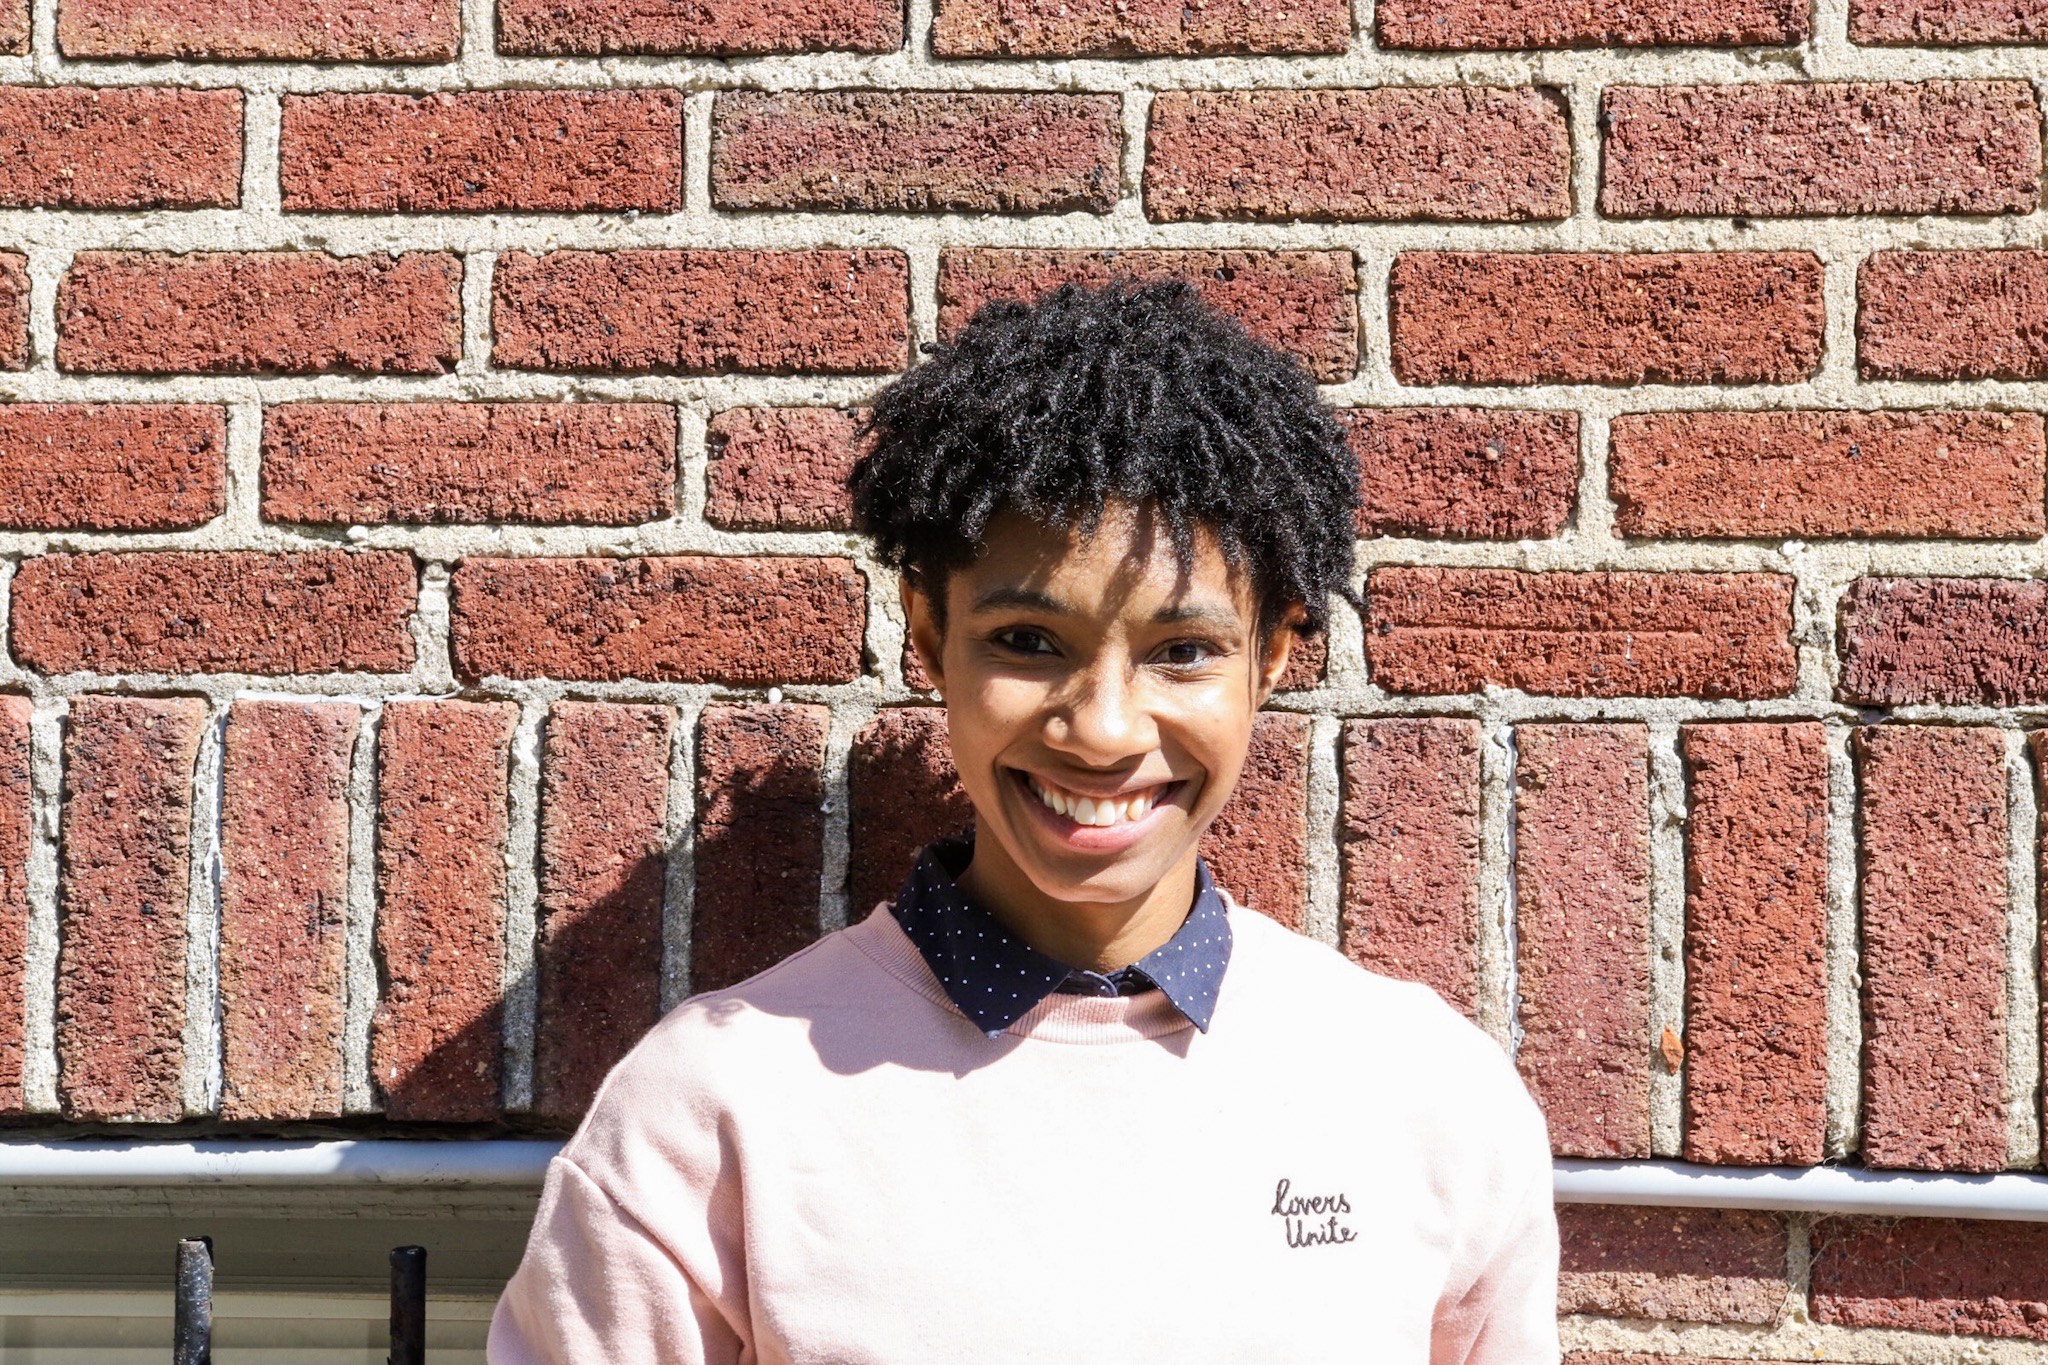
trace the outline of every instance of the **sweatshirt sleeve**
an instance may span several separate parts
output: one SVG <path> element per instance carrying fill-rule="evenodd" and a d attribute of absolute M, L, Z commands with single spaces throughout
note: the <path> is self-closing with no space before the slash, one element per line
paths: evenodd
<path fill-rule="evenodd" d="M 648 1230 L 569 1157 L 557 1155 L 549 1165 L 538 1210 L 522 1260 L 496 1306 L 487 1337 L 486 1358 L 490 1365 L 571 1365 L 599 1361 L 620 1365 L 736 1365 L 743 1357 L 743 1341 L 728 1316 Z"/>

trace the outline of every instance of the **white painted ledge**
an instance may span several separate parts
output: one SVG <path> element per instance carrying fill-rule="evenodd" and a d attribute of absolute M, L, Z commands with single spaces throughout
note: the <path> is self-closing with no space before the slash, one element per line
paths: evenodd
<path fill-rule="evenodd" d="M 409 1140 L 245 1141 L 216 1139 L 180 1142 L 146 1140 L 0 1141 L 0 1186 L 109 1186 L 219 1185 L 537 1187 L 560 1143 L 552 1140 Z M 1555 1190 L 1559 1202 L 1766 1209 L 1805 1212 L 2048 1221 L 2048 1176 L 2009 1173 L 1983 1176 L 1880 1172 L 1845 1167 L 1773 1168 L 1714 1167 L 1672 1162 L 1564 1160 L 1555 1162 Z"/>

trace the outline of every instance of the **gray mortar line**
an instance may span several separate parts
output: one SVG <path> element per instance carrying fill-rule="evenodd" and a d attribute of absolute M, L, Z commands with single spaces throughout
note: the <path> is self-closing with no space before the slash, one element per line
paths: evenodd
<path fill-rule="evenodd" d="M 23 968 L 25 996 L 23 1075 L 23 1107 L 36 1114 L 57 1112 L 59 1064 L 56 1047 L 56 1000 L 60 931 L 60 890 L 63 733 L 70 705 L 66 699 L 38 701 L 31 717 L 31 841 L 26 871 L 28 910 Z"/>
<path fill-rule="evenodd" d="M 1395 253 L 1377 249 L 1362 241 L 1354 247 L 1357 342 L 1357 378 L 1338 390 L 1359 390 L 1359 399 L 1376 398 L 1381 402 L 1409 403 L 1411 394 L 1422 394 L 1424 390 L 1409 390 L 1400 385 L 1393 372 L 1389 293 L 1388 284 Z"/>
<path fill-rule="evenodd" d="M 850 762 L 856 736 L 875 713 L 873 705 L 833 706 L 829 711 L 822 772 L 822 859 L 819 893 L 819 932 L 831 933 L 865 916 L 870 907 L 851 903 L 851 801 Z"/>
<path fill-rule="evenodd" d="M 1617 508 L 1611 494 L 1611 478 L 1608 456 L 1611 437 L 1611 418 L 1605 415 L 1582 413 L 1579 419 L 1578 457 L 1579 473 L 1572 512 L 1566 523 L 1564 534 L 1586 545 L 1606 547 L 1621 544 L 1622 540 L 1616 528 Z"/>
<path fill-rule="evenodd" d="M 2008 1092 L 2008 1167 L 2036 1170 L 2041 1164 L 2041 1052 L 2039 966 L 2040 927 L 2036 860 L 2040 828 L 2033 772 L 2024 732 L 2009 729 L 2005 734 L 2010 813 L 2007 868 L 2009 895 L 2008 919 L 2006 1029 Z"/>
<path fill-rule="evenodd" d="M 1129 229 L 1143 231 L 1151 226 L 1144 211 L 1143 198 L 1144 169 L 1147 159 L 1147 135 L 1154 96 L 1154 91 L 1140 88 L 1121 93 L 1119 110 L 1120 194 L 1108 217 Z"/>
<path fill-rule="evenodd" d="M 1649 1077 L 1651 1152 L 1656 1157 L 1676 1157 L 1681 1151 L 1684 1096 L 1682 1071 L 1666 1067 L 1661 1056 L 1660 1042 L 1666 1029 L 1683 1039 L 1686 1025 L 1684 944 L 1686 923 L 1685 828 L 1687 798 L 1682 761 L 1678 749 L 1678 721 L 1658 720 L 1648 726 L 1649 916 L 1649 1036 L 1643 1040 Z"/>
<path fill-rule="evenodd" d="M 452 693 L 460 687 L 454 671 L 450 638 L 450 577 L 448 565 L 421 555 L 418 597 L 411 623 L 415 652 L 415 664 L 410 676 L 420 680 L 414 685 L 422 691 Z"/>
<path fill-rule="evenodd" d="M 184 1016 L 182 1034 L 182 1102 L 186 1116 L 209 1116 L 218 1110 L 222 1085 L 222 1007 L 218 964 L 221 947 L 221 832 L 223 789 L 223 754 L 228 711 L 220 701 L 211 702 L 189 781 L 190 800 L 185 917 Z"/>
<path fill-rule="evenodd" d="M 232 401 L 225 406 L 225 482 L 223 515 L 218 520 L 223 534 L 255 537 L 262 534 L 261 484 L 262 480 L 261 433 L 264 417 L 260 400 Z"/>
<path fill-rule="evenodd" d="M 1859 1148 L 1861 1133 L 1861 1064 L 1862 1060 L 1859 806 L 1858 777 L 1850 743 L 1852 725 L 1830 724 L 1826 727 L 1829 751 L 1828 876 L 1826 974 L 1827 1026 L 1825 1155 L 1828 1160 L 1846 1160 Z"/>
<path fill-rule="evenodd" d="M 1523 1038 L 1520 1015 L 1516 823 L 1518 744 L 1512 723 L 1490 723 L 1482 750 L 1482 822 L 1488 836 L 1482 847 L 1491 855 L 1482 862 L 1482 906 L 1493 908 L 1494 914 L 1482 916 L 1481 960 L 1487 967 L 1488 990 L 1481 999 L 1481 1021 L 1514 1056 Z"/>
<path fill-rule="evenodd" d="M 276 222 L 282 218 L 281 165 L 281 98 L 276 93 L 251 91 L 244 95 L 243 172 L 241 182 L 241 211 L 248 216 Z"/>
<path fill-rule="evenodd" d="M 671 702 L 674 711 L 664 839 L 667 853 L 663 898 L 663 949 L 660 1001 L 664 1011 L 679 1003 L 690 991 L 691 939 L 695 885 L 695 772 L 698 726 L 704 703 L 701 697 L 688 702 Z"/>
<path fill-rule="evenodd" d="M 460 294 L 462 353 L 457 365 L 457 373 L 465 377 L 484 374 L 490 369 L 492 341 L 491 314 L 492 284 L 498 252 L 476 251 L 464 256 Z"/>
<path fill-rule="evenodd" d="M 1810 1322 L 1810 1308 L 1814 1219 L 1808 1215 L 1781 1215 L 1787 1230 L 1786 1274 L 1788 1283 L 1784 1317 L 1790 1322 L 1802 1324 Z"/>
<path fill-rule="evenodd" d="M 503 1003 L 503 1100 L 506 1110 L 520 1113 L 533 1105 L 537 998 L 536 951 L 539 847 L 540 755 L 545 704 L 537 698 L 522 703 L 508 758 L 508 817 L 505 862 L 504 951 L 501 976 Z"/>
<path fill-rule="evenodd" d="M 677 461 L 671 515 L 663 520 L 686 527 L 703 524 L 708 496 L 709 458 L 707 415 L 690 406 L 680 404 L 675 408 Z"/>
<path fill-rule="evenodd" d="M 360 703 L 348 777 L 349 849 L 344 931 L 345 981 L 343 1037 L 343 1113 L 352 1114 L 374 1112 L 378 1106 L 370 1069 L 371 1022 L 381 994 L 375 948 L 378 763 L 383 704 L 377 698 L 348 698 Z"/>
<path fill-rule="evenodd" d="M 1308 765 L 1304 815 L 1307 835 L 1305 854 L 1306 899 L 1304 933 L 1317 940 L 1341 948 L 1342 856 L 1342 813 L 1340 744 L 1341 718 L 1328 714 L 1312 717 L 1308 742 Z"/>
<path fill-rule="evenodd" d="M 29 368 L 12 376 L 17 383 L 31 386 L 47 382 L 57 375 L 55 360 L 58 331 L 58 306 L 61 277 L 71 264 L 72 252 L 59 248 L 28 248 L 27 267 L 30 288 L 27 306 Z"/>
<path fill-rule="evenodd" d="M 713 217 L 711 194 L 711 149 L 715 95 L 709 91 L 688 94 L 684 102 L 683 185 L 684 197 L 683 219 L 690 224 L 703 224 Z"/>

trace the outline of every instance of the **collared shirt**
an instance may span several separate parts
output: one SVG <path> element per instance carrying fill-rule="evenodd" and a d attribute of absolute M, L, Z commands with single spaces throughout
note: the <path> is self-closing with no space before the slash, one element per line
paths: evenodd
<path fill-rule="evenodd" d="M 1199 1031 L 1208 1031 L 1233 941 L 1224 903 L 1204 860 L 1196 859 L 1194 899 L 1186 918 L 1170 940 L 1135 962 L 1106 974 L 1064 964 L 1030 946 L 964 893 L 955 882 L 971 860 L 972 835 L 926 844 L 893 902 L 891 911 L 956 1007 L 990 1037 L 996 1037 L 1051 994 L 1061 992 L 1111 996 L 1158 988 Z"/>

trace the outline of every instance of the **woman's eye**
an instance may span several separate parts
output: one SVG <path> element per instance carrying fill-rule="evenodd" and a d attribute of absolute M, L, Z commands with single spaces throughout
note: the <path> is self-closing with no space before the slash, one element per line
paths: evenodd
<path fill-rule="evenodd" d="M 1050 646 L 1043 635 L 1036 631 L 1024 629 L 1009 629 L 996 633 L 992 638 L 999 644 L 1018 653 L 1035 654 L 1050 652 Z"/>
<path fill-rule="evenodd" d="M 1210 646 L 1202 642 L 1194 641 L 1180 641 L 1166 646 L 1162 653 L 1165 662 L 1175 666 L 1187 667 L 1206 662 L 1212 653 Z"/>

